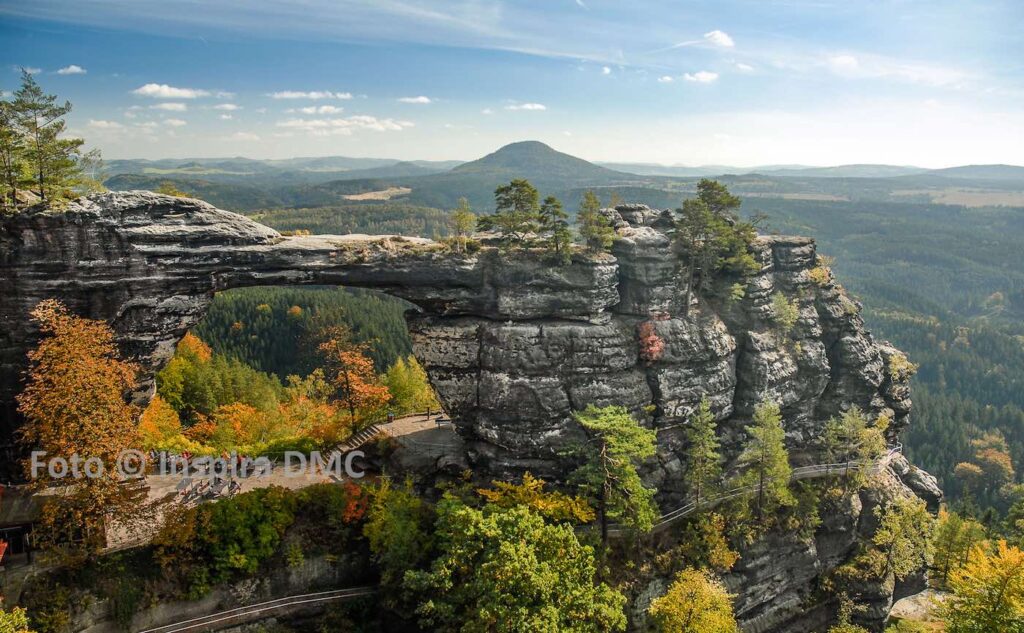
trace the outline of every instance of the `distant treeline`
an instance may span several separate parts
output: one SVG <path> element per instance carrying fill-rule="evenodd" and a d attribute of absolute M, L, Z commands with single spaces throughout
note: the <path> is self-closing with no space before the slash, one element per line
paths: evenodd
<path fill-rule="evenodd" d="M 250 217 L 273 228 L 283 231 L 303 230 L 316 234 L 341 234 L 356 233 L 379 234 L 396 234 L 409 236 L 446 237 L 451 233 L 449 213 L 439 209 L 418 206 L 397 202 L 386 203 L 339 205 L 302 209 L 278 209 L 251 213 Z"/>
<path fill-rule="evenodd" d="M 275 374 L 283 380 L 289 375 L 305 376 L 321 363 L 315 349 L 324 326 L 343 324 L 350 326 L 355 341 L 369 343 L 369 353 L 379 373 L 385 371 L 399 358 L 403 358 L 411 354 L 411 343 L 402 313 L 412 305 L 397 298 L 366 290 L 325 287 L 292 288 L 269 287 L 236 289 L 218 294 L 207 314 L 193 331 L 217 353 L 235 359 L 259 370 Z"/>

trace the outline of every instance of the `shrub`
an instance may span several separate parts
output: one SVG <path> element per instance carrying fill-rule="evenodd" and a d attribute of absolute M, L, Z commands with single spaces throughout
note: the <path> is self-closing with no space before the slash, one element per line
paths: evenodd
<path fill-rule="evenodd" d="M 664 340 L 657 334 L 653 321 L 643 321 L 638 328 L 639 348 L 639 352 L 642 359 L 649 363 L 656 361 L 661 358 L 666 345 Z"/>
<path fill-rule="evenodd" d="M 771 305 L 772 305 L 773 318 L 783 335 L 788 335 L 796 324 L 799 318 L 799 310 L 795 301 L 790 301 L 781 292 L 777 292 L 772 295 Z"/>
<path fill-rule="evenodd" d="M 910 361 L 902 352 L 896 352 L 889 357 L 888 362 L 888 372 L 891 378 L 895 382 L 899 382 L 908 380 L 917 372 L 918 366 Z"/>

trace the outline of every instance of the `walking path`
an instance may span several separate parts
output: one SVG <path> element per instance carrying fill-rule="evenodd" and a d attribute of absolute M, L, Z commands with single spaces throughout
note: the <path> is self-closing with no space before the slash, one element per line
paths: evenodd
<path fill-rule="evenodd" d="M 107 551 L 117 551 L 143 545 L 152 539 L 162 522 L 162 517 L 173 505 L 203 503 L 228 495 L 226 486 L 216 494 L 209 492 L 192 496 L 183 495 L 183 491 L 208 479 L 208 475 L 193 475 L 189 477 L 179 474 L 150 474 L 145 477 L 145 484 L 148 489 L 143 503 L 153 508 L 156 515 L 149 521 L 147 529 L 141 529 L 136 525 L 130 526 L 116 525 L 109 527 L 107 537 Z M 433 445 L 423 445 L 422 435 L 448 450 L 460 447 L 460 441 L 450 424 L 438 425 L 439 414 L 415 414 L 398 418 L 391 422 L 371 425 L 331 451 L 323 459 L 326 464 L 336 454 L 344 454 L 362 447 L 383 433 L 396 439 L 400 445 L 413 452 L 430 453 L 437 450 Z M 238 485 L 234 494 L 248 492 L 256 489 L 277 486 L 295 490 L 322 483 L 336 483 L 340 481 L 332 472 L 321 472 L 313 468 L 304 468 L 294 463 L 290 469 L 285 464 L 276 464 L 271 472 L 257 476 L 232 478 Z"/>
<path fill-rule="evenodd" d="M 698 502 L 692 500 L 677 508 L 660 516 L 651 531 L 658 532 L 701 509 L 714 507 L 728 500 L 758 491 L 758 485 L 734 488 L 703 499 Z M 840 463 L 816 464 L 792 469 L 790 481 L 819 478 L 848 473 L 853 470 L 859 470 L 863 465 L 859 462 L 844 462 Z M 902 452 L 902 444 L 896 444 L 874 463 L 871 468 L 872 473 L 880 472 L 886 468 L 894 456 Z M 609 535 L 619 536 L 630 533 L 629 528 L 613 524 L 608 527 Z"/>
<path fill-rule="evenodd" d="M 144 630 L 138 633 L 183 633 L 191 631 L 213 631 L 233 627 L 274 616 L 285 615 L 325 604 L 331 602 L 351 600 L 371 595 L 377 592 L 377 587 L 365 586 L 284 597 L 277 599 L 218 612 L 207 615 Z"/>

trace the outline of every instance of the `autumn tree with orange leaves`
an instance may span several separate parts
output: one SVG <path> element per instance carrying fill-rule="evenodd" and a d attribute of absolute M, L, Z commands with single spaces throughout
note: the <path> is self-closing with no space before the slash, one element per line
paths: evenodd
<path fill-rule="evenodd" d="M 348 327 L 333 326 L 325 329 L 323 339 L 318 348 L 327 366 L 327 376 L 334 389 L 334 397 L 339 404 L 349 411 L 351 422 L 356 423 L 358 413 L 376 410 L 386 405 L 391 400 L 391 395 L 387 387 L 381 383 L 374 369 L 373 361 L 366 355 L 368 344 L 353 342 Z"/>
<path fill-rule="evenodd" d="M 31 460 L 25 463 L 35 489 L 45 493 L 39 528 L 33 533 L 43 545 L 69 545 L 71 551 L 92 552 L 105 545 L 105 526 L 140 518 L 137 493 L 123 483 L 117 469 L 117 460 L 123 451 L 132 448 L 137 436 L 135 421 L 140 412 L 126 400 L 126 394 L 135 384 L 138 367 L 121 359 L 111 330 L 104 322 L 77 317 L 58 301 L 45 299 L 30 313 L 44 336 L 37 347 L 28 354 L 30 363 L 26 388 L 17 398 L 19 410 L 27 419 L 20 431 L 21 440 L 33 450 L 46 452 L 45 460 L 60 458 L 98 461 L 102 468 L 90 468 L 91 473 L 102 472 L 97 477 L 53 478 L 45 467 L 32 477 Z"/>

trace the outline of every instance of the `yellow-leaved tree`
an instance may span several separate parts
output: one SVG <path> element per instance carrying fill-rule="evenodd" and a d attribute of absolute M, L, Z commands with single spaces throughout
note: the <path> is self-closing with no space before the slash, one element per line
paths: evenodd
<path fill-rule="evenodd" d="M 73 551 L 90 551 L 104 546 L 106 526 L 139 518 L 138 493 L 124 484 L 117 468 L 117 461 L 124 451 L 133 447 L 137 437 L 135 421 L 140 411 L 126 400 L 126 394 L 135 384 L 137 367 L 120 358 L 112 330 L 104 322 L 77 317 L 56 299 L 39 302 L 31 314 L 44 336 L 37 347 L 28 353 L 30 364 L 26 388 L 17 398 L 19 410 L 27 419 L 20 431 L 21 440 L 33 450 L 46 452 L 44 461 L 60 459 L 80 463 L 78 476 L 53 477 L 48 468 L 39 469 L 32 478 L 31 459 L 25 464 L 34 485 L 44 500 L 39 526 L 33 534 L 41 545 L 65 544 Z"/>
<path fill-rule="evenodd" d="M 974 547 L 965 565 L 952 571 L 948 582 L 954 595 L 943 604 L 942 611 L 949 633 L 1024 633 L 1024 551 L 1008 545 L 1005 541 L 999 541 L 991 551 L 980 545 Z"/>
<path fill-rule="evenodd" d="M 739 629 L 733 613 L 731 597 L 724 586 L 708 572 L 691 568 L 680 572 L 665 594 L 652 602 L 648 612 L 658 631 L 665 633 L 738 633 Z"/>

